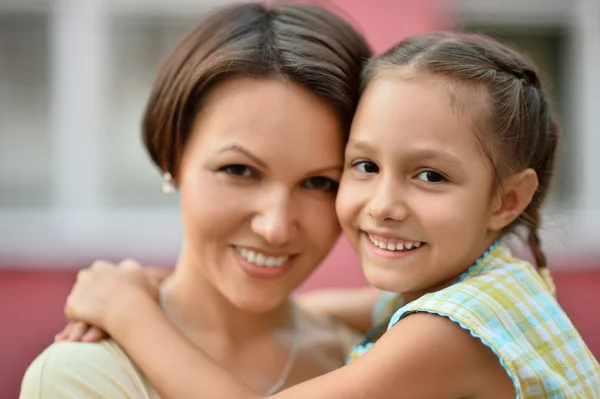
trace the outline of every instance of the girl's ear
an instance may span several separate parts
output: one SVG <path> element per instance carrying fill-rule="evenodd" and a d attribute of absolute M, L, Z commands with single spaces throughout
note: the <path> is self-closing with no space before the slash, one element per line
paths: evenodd
<path fill-rule="evenodd" d="M 509 225 L 520 216 L 530 203 L 539 185 L 538 181 L 537 174 L 533 169 L 525 169 L 525 170 L 506 179 L 503 183 L 495 198 L 491 216 L 488 227 L 491 231 L 500 231 Z"/>

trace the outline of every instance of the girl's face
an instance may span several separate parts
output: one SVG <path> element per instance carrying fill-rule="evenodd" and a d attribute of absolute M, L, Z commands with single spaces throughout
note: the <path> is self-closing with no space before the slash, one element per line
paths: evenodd
<path fill-rule="evenodd" d="M 330 107 L 308 91 L 290 82 L 249 78 L 232 78 L 216 87 L 207 100 L 196 120 L 191 138 L 185 150 L 180 169 L 179 185 L 185 240 L 180 266 L 188 267 L 204 285 L 197 288 L 214 290 L 238 308 L 256 312 L 267 311 L 282 303 L 291 291 L 304 281 L 329 252 L 341 232 L 335 212 L 335 196 L 343 167 L 344 134 L 339 119 Z"/>
<path fill-rule="evenodd" d="M 355 117 L 345 157 L 345 167 L 337 201 L 337 211 L 343 230 L 360 257 L 366 278 L 375 286 L 389 291 L 418 294 L 445 285 L 458 276 L 479 257 L 494 240 L 494 234 L 489 227 L 494 205 L 494 176 L 491 164 L 478 145 L 472 125 L 472 112 L 458 108 L 452 103 L 449 93 L 442 83 L 427 75 L 420 75 L 412 79 L 391 78 L 374 80 L 364 92 Z"/>

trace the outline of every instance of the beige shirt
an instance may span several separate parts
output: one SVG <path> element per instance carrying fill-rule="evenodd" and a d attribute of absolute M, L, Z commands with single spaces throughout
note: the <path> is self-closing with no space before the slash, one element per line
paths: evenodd
<path fill-rule="evenodd" d="M 94 399 L 105 398 L 116 399 L 161 399 L 140 371 L 116 342 L 112 340 L 104 340 L 96 343 L 61 342 L 52 344 L 43 353 L 39 355 L 26 371 L 21 388 L 20 399 L 82 399 L 87 398 Z"/>
<path fill-rule="evenodd" d="M 115 341 L 108 339 L 95 343 L 61 342 L 52 344 L 34 360 L 26 372 L 21 387 L 20 399 L 118 399 L 161 399 L 139 369 Z M 343 353 L 348 353 L 353 344 L 357 342 L 359 335 L 340 324 L 330 323 L 328 329 L 333 328 L 333 332 L 338 338 Z M 320 319 L 305 314 L 312 321 L 304 320 L 308 323 L 314 323 Z"/>

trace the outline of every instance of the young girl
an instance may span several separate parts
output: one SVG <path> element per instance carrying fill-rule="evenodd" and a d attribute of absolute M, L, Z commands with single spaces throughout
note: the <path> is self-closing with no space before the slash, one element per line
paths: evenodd
<path fill-rule="evenodd" d="M 534 65 L 522 55 L 492 39 L 479 35 L 439 33 L 410 37 L 368 63 L 364 72 L 364 88 L 346 150 L 345 168 L 337 200 L 337 212 L 345 234 L 360 257 L 366 278 L 377 288 L 397 293 L 390 302 L 398 305 L 387 323 L 387 330 L 375 343 L 366 340 L 353 351 L 347 366 L 273 395 L 277 398 L 411 398 L 600 398 L 600 367 L 555 299 L 539 240 L 540 210 L 552 177 L 559 130 Z M 105 268 L 83 271 L 67 303 L 67 314 L 105 329 L 122 344 L 165 398 L 260 398 L 170 328 L 152 297 L 156 295 L 140 268 Z M 520 226 L 526 228 L 538 268 L 512 256 L 501 239 Z"/>

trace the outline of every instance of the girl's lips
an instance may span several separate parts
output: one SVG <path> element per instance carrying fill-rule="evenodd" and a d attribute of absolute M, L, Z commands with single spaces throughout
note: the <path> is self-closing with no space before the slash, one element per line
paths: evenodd
<path fill-rule="evenodd" d="M 407 257 L 416 253 L 426 244 L 419 241 L 393 241 L 389 240 L 386 242 L 378 242 L 376 238 L 365 232 L 361 236 L 361 240 L 370 252 L 377 256 L 389 259 L 401 259 Z"/>

